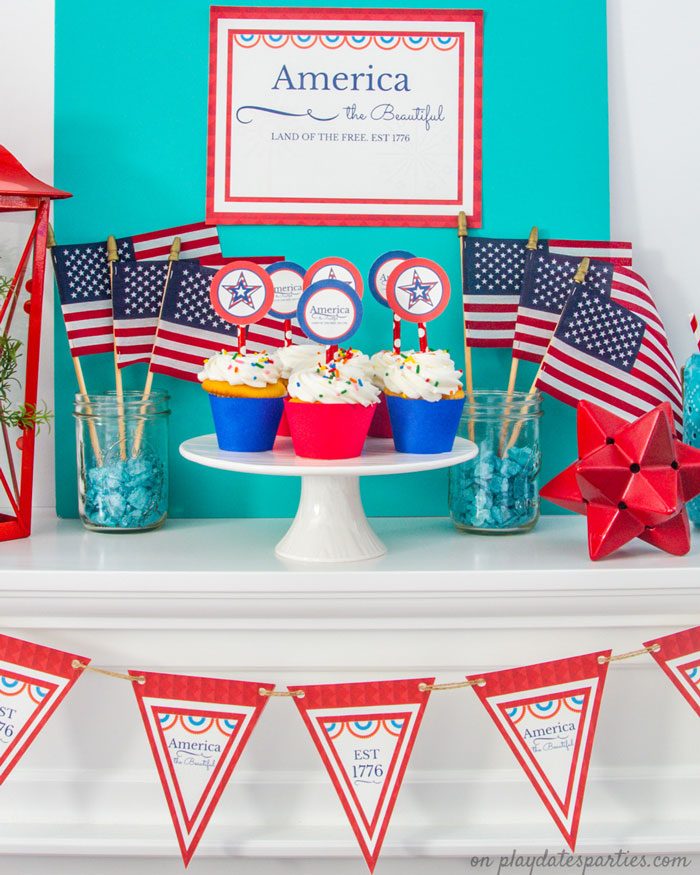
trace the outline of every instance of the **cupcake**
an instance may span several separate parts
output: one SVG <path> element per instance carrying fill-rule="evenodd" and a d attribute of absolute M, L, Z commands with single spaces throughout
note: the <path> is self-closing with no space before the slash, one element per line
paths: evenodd
<path fill-rule="evenodd" d="M 297 371 L 312 368 L 325 360 L 325 347 L 317 344 L 301 344 L 278 348 L 274 353 L 274 357 L 280 369 L 280 375 L 286 386 L 291 374 Z M 290 436 L 286 412 L 283 412 L 277 432 L 278 436 Z"/>
<path fill-rule="evenodd" d="M 369 435 L 382 438 L 389 438 L 393 437 L 385 392 L 384 375 L 396 356 L 400 354 L 390 350 L 381 350 L 373 355 L 371 359 L 372 371 L 372 379 L 374 383 L 381 391 L 380 401 L 370 426 Z"/>
<path fill-rule="evenodd" d="M 462 372 L 456 369 L 454 363 L 445 350 L 391 354 L 383 360 L 384 367 L 379 371 L 383 384 L 396 448 L 399 452 L 424 454 L 448 452 L 452 449 L 464 403 L 464 393 L 461 381 Z"/>
<path fill-rule="evenodd" d="M 197 375 L 202 387 L 209 395 L 219 448 L 227 451 L 256 452 L 272 449 L 283 410 L 283 397 L 286 393 L 286 387 L 281 378 L 278 364 L 264 352 L 239 353 L 222 351 L 205 361 L 203 370 Z"/>
<path fill-rule="evenodd" d="M 335 362 L 294 373 L 288 382 L 288 395 L 284 403 L 295 451 L 299 456 L 308 458 L 335 459 L 353 458 L 360 455 L 379 399 L 379 391 L 370 380 L 360 377 L 348 377 Z"/>

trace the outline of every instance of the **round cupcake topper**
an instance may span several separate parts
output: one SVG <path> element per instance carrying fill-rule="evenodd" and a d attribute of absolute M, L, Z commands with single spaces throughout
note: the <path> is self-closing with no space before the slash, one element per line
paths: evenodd
<path fill-rule="evenodd" d="M 301 296 L 297 312 L 297 317 L 300 325 L 307 337 L 320 344 L 336 345 L 345 341 L 355 333 L 361 322 L 363 311 L 361 298 L 348 284 L 332 279 L 318 281 L 309 286 Z"/>
<path fill-rule="evenodd" d="M 296 315 L 298 303 L 303 291 L 304 276 L 306 272 L 304 268 L 294 262 L 282 261 L 270 265 L 266 269 L 272 280 L 274 288 L 274 299 L 269 315 L 281 320 L 287 320 L 292 318 Z"/>
<path fill-rule="evenodd" d="M 257 322 L 269 312 L 274 298 L 274 289 L 271 277 L 263 267 L 248 261 L 234 261 L 219 269 L 212 280 L 210 295 L 214 310 L 225 321 L 241 326 Z"/>
<path fill-rule="evenodd" d="M 304 290 L 320 280 L 335 280 L 349 285 L 361 299 L 364 289 L 362 277 L 357 267 L 346 259 L 338 257 L 327 257 L 317 261 L 308 268 L 304 280 Z"/>
<path fill-rule="evenodd" d="M 384 306 L 389 307 L 386 294 L 386 289 L 388 278 L 395 268 L 408 259 L 414 258 L 413 254 L 406 251 L 396 250 L 386 252 L 378 257 L 371 266 L 368 277 L 368 285 L 371 292 L 375 299 Z"/>
<path fill-rule="evenodd" d="M 386 291 L 388 304 L 395 313 L 405 320 L 423 324 L 437 317 L 446 309 L 450 295 L 450 284 L 446 273 L 437 263 L 423 258 L 412 258 L 402 262 L 393 270 L 388 279 Z"/>

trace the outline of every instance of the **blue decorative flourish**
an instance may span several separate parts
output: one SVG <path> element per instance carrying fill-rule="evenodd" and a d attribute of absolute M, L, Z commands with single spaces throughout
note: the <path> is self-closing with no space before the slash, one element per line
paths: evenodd
<path fill-rule="evenodd" d="M 319 117 L 315 115 L 311 109 L 307 109 L 305 113 L 293 113 L 267 107 L 252 105 L 246 105 L 238 108 L 236 112 L 236 120 L 242 124 L 249 124 L 254 120 L 250 117 L 247 121 L 241 118 L 241 113 L 246 110 L 262 112 L 290 117 L 309 117 L 315 121 L 324 122 L 332 121 L 338 118 L 338 114 L 331 117 Z"/>

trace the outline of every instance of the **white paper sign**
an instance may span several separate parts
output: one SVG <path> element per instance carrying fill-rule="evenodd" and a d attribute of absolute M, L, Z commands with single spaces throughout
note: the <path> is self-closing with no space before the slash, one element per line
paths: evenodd
<path fill-rule="evenodd" d="M 480 223 L 481 74 L 482 12 L 458 10 L 347 10 L 213 7 L 211 22 L 210 115 L 207 220 L 220 223 L 263 223 L 452 226 L 458 211 L 465 210 L 472 227 Z"/>

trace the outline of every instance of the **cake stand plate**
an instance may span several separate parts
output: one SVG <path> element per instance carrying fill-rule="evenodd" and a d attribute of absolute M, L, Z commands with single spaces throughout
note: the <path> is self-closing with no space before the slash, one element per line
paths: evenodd
<path fill-rule="evenodd" d="M 386 553 L 386 548 L 373 531 L 363 509 L 359 486 L 359 477 L 420 472 L 452 466 L 473 459 L 479 451 L 473 442 L 458 437 L 451 452 L 438 454 L 404 454 L 396 452 L 391 439 L 368 438 L 361 457 L 344 460 L 316 460 L 295 456 L 290 438 L 278 437 L 272 451 L 239 453 L 219 450 L 215 434 L 189 439 L 181 444 L 180 453 L 184 458 L 202 465 L 229 471 L 277 476 L 300 476 L 302 480 L 301 497 L 295 518 L 287 533 L 278 544 L 275 552 L 281 558 L 307 562 L 346 562 L 373 559 Z"/>

